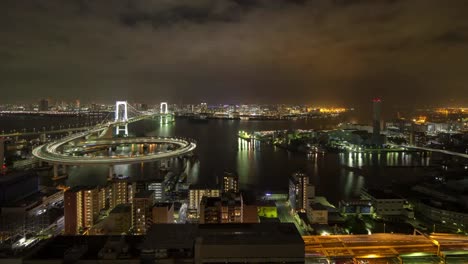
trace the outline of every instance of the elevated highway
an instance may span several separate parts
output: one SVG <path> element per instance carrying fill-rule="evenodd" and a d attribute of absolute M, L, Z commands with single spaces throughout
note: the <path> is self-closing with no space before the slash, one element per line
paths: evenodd
<path fill-rule="evenodd" d="M 465 252 L 468 262 L 468 236 L 447 234 L 434 234 L 429 236 L 421 235 L 387 234 L 373 234 L 371 235 L 341 235 L 319 236 L 303 236 L 306 257 L 311 258 L 315 258 L 334 259 L 338 258 L 357 259 L 370 259 L 393 258 L 398 259 L 405 256 L 435 256 L 442 259 L 452 252 Z"/>
<path fill-rule="evenodd" d="M 196 143 L 188 139 L 176 138 L 151 137 L 129 138 L 119 138 L 103 140 L 86 141 L 85 145 L 88 147 L 93 146 L 124 144 L 168 144 L 176 146 L 178 147 L 173 150 L 169 150 L 143 155 L 131 155 L 125 156 L 121 155 L 117 156 L 74 156 L 60 152 L 59 148 L 65 144 L 81 137 L 86 136 L 86 133 L 80 133 L 80 134 L 68 137 L 64 140 L 60 140 L 55 142 L 43 145 L 33 150 L 33 155 L 40 160 L 53 164 L 70 165 L 107 165 L 130 164 L 145 162 L 150 162 L 184 155 L 189 153 L 196 148 Z"/>
<path fill-rule="evenodd" d="M 433 152 L 443 153 L 444 154 L 456 156 L 468 159 L 468 154 L 457 152 L 440 149 L 431 148 L 414 146 L 406 145 L 399 145 L 397 146 L 402 147 L 408 149 L 420 150 L 424 151 Z"/>

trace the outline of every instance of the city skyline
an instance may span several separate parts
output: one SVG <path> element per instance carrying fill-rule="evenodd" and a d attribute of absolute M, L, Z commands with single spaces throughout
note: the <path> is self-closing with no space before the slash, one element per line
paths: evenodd
<path fill-rule="evenodd" d="M 63 100 L 110 101 L 122 98 L 145 102 L 149 97 L 179 103 L 211 102 L 216 103 L 284 103 L 330 105 L 365 105 L 375 96 L 383 97 L 386 105 L 467 105 L 467 99 L 461 96 L 466 89 L 467 78 L 462 70 L 467 66 L 467 37 L 463 30 L 468 24 L 464 16 L 466 5 L 463 1 L 439 2 L 435 1 L 325 1 L 214 1 L 132 1 L 131 5 L 123 1 L 59 1 L 35 2 L 3 1 L 0 5 L 3 36 L 1 48 L 0 87 L 8 91 L 8 96 L 2 96 L 0 103 L 35 101 L 39 98 L 55 97 Z"/>

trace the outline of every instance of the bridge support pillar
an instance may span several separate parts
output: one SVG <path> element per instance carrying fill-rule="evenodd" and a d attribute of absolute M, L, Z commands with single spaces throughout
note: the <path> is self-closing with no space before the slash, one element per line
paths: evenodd
<path fill-rule="evenodd" d="M 39 138 L 40 142 L 43 142 L 41 143 L 46 142 L 46 135 L 47 134 L 44 133 L 40 134 Z"/>
<path fill-rule="evenodd" d="M 124 132 L 124 135 L 127 136 L 128 136 L 128 123 L 127 123 L 123 126 L 116 125 L 116 133 L 117 137 L 121 132 Z"/>
<path fill-rule="evenodd" d="M 58 167 L 59 165 L 58 164 L 54 164 L 53 167 L 53 178 L 56 179 L 60 176 L 58 174 L 59 167 Z"/>

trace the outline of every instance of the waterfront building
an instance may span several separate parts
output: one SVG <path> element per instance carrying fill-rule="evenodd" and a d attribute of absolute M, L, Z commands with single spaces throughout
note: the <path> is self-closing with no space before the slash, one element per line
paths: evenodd
<path fill-rule="evenodd" d="M 204 196 L 201 201 L 200 206 L 200 215 L 199 222 L 200 224 L 229 223 L 242 223 L 243 219 L 243 201 L 242 196 L 238 193 L 225 193 L 220 197 L 210 197 Z"/>
<path fill-rule="evenodd" d="M 233 192 L 235 193 L 239 192 L 239 177 L 236 173 L 230 172 L 225 172 L 223 176 L 223 192 Z"/>
<path fill-rule="evenodd" d="M 458 228 L 461 230 L 465 230 L 465 227 L 468 226 L 468 210 L 464 208 L 457 203 L 444 201 L 446 202 L 431 199 L 420 199 L 414 203 L 414 208 L 417 213 L 427 219 L 439 224 L 445 224 L 454 227 Z"/>
<path fill-rule="evenodd" d="M 157 224 L 173 224 L 174 222 L 174 204 L 172 203 L 157 203 L 153 206 L 152 211 L 152 223 Z"/>
<path fill-rule="evenodd" d="M 145 190 L 147 191 L 141 191 L 135 194 L 132 205 L 132 215 L 133 233 L 137 235 L 145 234 L 147 230 L 151 224 L 152 220 L 151 221 L 152 215 L 152 207 L 154 203 L 154 191 Z"/>
<path fill-rule="evenodd" d="M 104 209 L 105 201 L 105 191 L 103 188 L 95 187 L 81 187 L 75 187 L 68 190 L 64 193 L 64 211 L 65 233 L 72 235 L 80 233 L 92 227 L 98 219 L 101 209 Z"/>
<path fill-rule="evenodd" d="M 368 215 L 373 213 L 371 201 L 370 200 L 362 199 L 357 199 L 355 200 L 341 200 L 339 203 L 339 211 L 341 214 L 348 215 Z"/>
<path fill-rule="evenodd" d="M 392 192 L 375 189 L 364 189 L 360 192 L 363 199 L 370 200 L 373 208 L 372 210 L 379 216 L 388 219 L 392 219 L 398 216 L 403 216 L 407 214 L 405 210 L 404 205 L 406 201 L 405 199 L 392 193 Z"/>
<path fill-rule="evenodd" d="M 306 174 L 298 172 L 293 174 L 289 181 L 289 202 L 292 209 L 296 211 L 302 212 L 306 212 L 307 208 L 307 204 L 309 196 L 308 195 L 309 178 Z"/>
<path fill-rule="evenodd" d="M 315 204 L 310 204 L 307 213 L 307 217 L 312 224 L 328 224 L 328 213 L 329 207 L 326 206 L 319 203 L 313 203 Z"/>

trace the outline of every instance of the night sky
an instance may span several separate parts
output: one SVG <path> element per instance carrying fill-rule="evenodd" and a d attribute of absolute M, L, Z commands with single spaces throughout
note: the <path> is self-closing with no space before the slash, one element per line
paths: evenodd
<path fill-rule="evenodd" d="M 294 0 L 47 0 L 0 0 L 0 103 L 35 102 L 42 97 L 64 100 L 80 99 L 84 102 L 108 102 L 119 99 L 153 103 L 165 100 L 175 103 L 283 103 L 332 104 L 350 105 L 368 103 L 373 96 L 380 96 L 390 105 L 457 105 L 468 104 L 468 1 L 464 0 Z"/>

